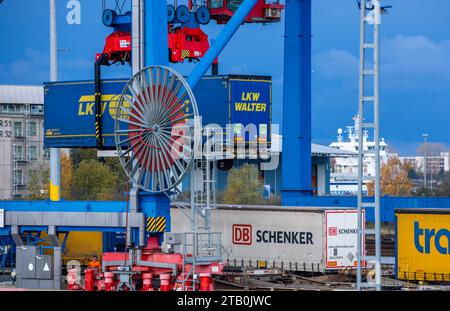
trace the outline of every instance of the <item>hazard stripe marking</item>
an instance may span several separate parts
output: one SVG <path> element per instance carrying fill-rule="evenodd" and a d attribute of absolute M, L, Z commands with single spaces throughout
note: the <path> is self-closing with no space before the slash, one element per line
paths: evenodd
<path fill-rule="evenodd" d="M 147 231 L 150 232 L 165 232 L 166 228 L 166 218 L 161 216 L 159 217 L 148 217 L 147 220 Z"/>

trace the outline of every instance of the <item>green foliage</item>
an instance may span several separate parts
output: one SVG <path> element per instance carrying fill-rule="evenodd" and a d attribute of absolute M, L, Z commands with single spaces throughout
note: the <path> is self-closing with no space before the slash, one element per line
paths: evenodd
<path fill-rule="evenodd" d="M 97 155 L 97 150 L 95 149 L 71 149 L 70 152 L 70 157 L 72 161 L 74 168 L 77 168 L 83 160 L 98 160 Z"/>
<path fill-rule="evenodd" d="M 245 164 L 238 169 L 234 168 L 229 171 L 228 184 L 227 188 L 223 194 L 223 203 L 230 204 L 260 204 L 263 202 L 262 193 L 263 182 L 259 179 L 257 167 L 249 164 Z"/>
<path fill-rule="evenodd" d="M 112 171 L 110 167 L 96 160 L 91 159 L 87 160 L 82 160 L 74 171 L 73 182 L 73 197 L 78 200 L 112 200 L 117 199 L 121 194 L 117 192 L 117 184 L 118 178 L 116 173 Z"/>
<path fill-rule="evenodd" d="M 440 182 L 437 187 L 437 195 L 442 196 L 450 196 L 450 172 L 445 172 L 447 173 L 444 173 L 442 178 Z"/>
<path fill-rule="evenodd" d="M 417 172 L 413 167 L 409 167 L 407 171 L 408 171 L 408 178 L 411 180 L 419 178 L 419 176 Z"/>
<path fill-rule="evenodd" d="M 44 163 L 39 163 L 33 168 L 29 172 L 28 176 L 29 180 L 28 184 L 29 198 L 31 200 L 35 200 L 46 199 L 48 198 L 49 184 L 50 171 L 48 163 L 42 162 Z"/>
<path fill-rule="evenodd" d="M 122 167 L 120 163 L 120 160 L 116 157 L 112 157 L 114 158 L 105 158 L 105 163 L 116 176 L 117 178 L 117 183 L 116 187 L 117 192 L 121 194 L 128 190 L 129 180 Z"/>
<path fill-rule="evenodd" d="M 73 149 L 71 152 L 71 156 L 74 172 L 74 180 L 72 184 L 72 192 L 71 199 L 76 200 L 93 200 L 92 196 L 97 196 L 97 199 L 106 200 L 120 200 L 124 199 L 124 194 L 128 188 L 128 178 L 122 168 L 119 159 L 115 157 L 97 158 L 97 149 Z M 90 179 L 97 179 L 99 183 L 102 183 L 105 171 L 110 175 L 108 182 L 103 186 L 96 185 L 96 191 L 91 191 L 85 187 L 94 181 Z M 102 168 L 96 171 L 98 175 L 88 177 L 83 170 L 85 170 L 86 162 L 89 162 L 91 167 Z M 75 174 L 79 178 L 76 180 Z"/>

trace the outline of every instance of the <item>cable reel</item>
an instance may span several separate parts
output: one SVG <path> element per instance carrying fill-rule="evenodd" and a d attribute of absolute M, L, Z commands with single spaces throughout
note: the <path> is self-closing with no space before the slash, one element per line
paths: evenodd
<path fill-rule="evenodd" d="M 195 119 L 199 114 L 194 94 L 184 78 L 173 69 L 163 66 L 150 66 L 141 70 L 130 79 L 124 88 L 122 93 L 117 101 L 115 116 L 115 136 L 116 146 L 121 165 L 130 180 L 143 190 L 153 193 L 165 192 L 176 187 L 184 178 L 189 171 L 194 159 L 194 153 L 198 145 L 194 138 Z"/>

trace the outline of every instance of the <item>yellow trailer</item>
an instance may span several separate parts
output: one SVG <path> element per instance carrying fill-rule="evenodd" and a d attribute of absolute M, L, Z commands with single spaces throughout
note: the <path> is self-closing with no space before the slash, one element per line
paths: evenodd
<path fill-rule="evenodd" d="M 396 209 L 396 270 L 397 278 L 401 280 L 439 282 L 444 281 L 450 282 L 450 209 L 422 208 L 424 209 Z"/>

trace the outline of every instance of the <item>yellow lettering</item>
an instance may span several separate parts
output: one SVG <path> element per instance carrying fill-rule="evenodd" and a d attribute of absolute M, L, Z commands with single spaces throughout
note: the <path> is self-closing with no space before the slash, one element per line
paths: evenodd
<path fill-rule="evenodd" d="M 260 93 L 259 92 L 255 92 L 254 94 L 253 92 L 253 101 L 258 101 L 260 96 Z"/>
<path fill-rule="evenodd" d="M 93 109 L 93 107 L 95 103 L 87 103 L 86 108 L 86 113 L 84 114 L 88 115 L 92 115 L 94 114 Z"/>
<path fill-rule="evenodd" d="M 79 103 L 79 106 L 78 115 L 82 116 L 86 114 L 83 112 L 83 103 Z"/>
<path fill-rule="evenodd" d="M 265 112 L 267 108 L 267 104 L 263 103 L 251 102 L 252 103 L 240 102 L 236 102 L 234 103 L 235 107 L 235 111 L 257 112 Z"/>

